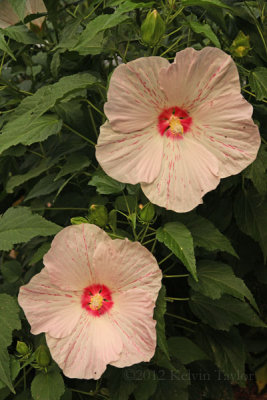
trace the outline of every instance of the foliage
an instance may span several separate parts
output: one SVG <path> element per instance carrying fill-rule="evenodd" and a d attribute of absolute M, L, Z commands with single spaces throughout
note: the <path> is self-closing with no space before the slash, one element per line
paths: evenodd
<path fill-rule="evenodd" d="M 0 247 L 2 251 L 0 270 L 0 399 L 7 400 L 75 400 L 87 398 L 121 400 L 175 399 L 180 400 L 225 400 L 233 398 L 231 383 L 245 385 L 248 379 L 253 379 L 262 391 L 266 382 L 267 349 L 265 335 L 267 316 L 266 266 L 267 252 L 266 156 L 267 134 L 267 9 L 264 1 L 214 0 L 145 1 L 131 0 L 44 0 L 48 11 L 41 29 L 34 25 L 34 15 L 17 24 L 0 30 L 0 208 Z M 118 64 L 146 56 L 162 56 L 173 62 L 176 52 L 190 46 L 200 49 L 206 46 L 215 46 L 232 55 L 239 72 L 243 95 L 254 107 L 253 117 L 260 129 L 262 144 L 256 160 L 239 175 L 223 179 L 217 189 L 205 196 L 203 204 L 187 214 L 178 214 L 150 204 L 138 186 L 119 182 L 106 175 L 95 160 L 95 147 L 100 127 L 105 121 L 104 107 L 111 74 Z M 48 354 L 48 365 L 43 365 L 38 354 L 45 344 L 44 335 L 34 336 L 16 301 L 19 287 L 42 269 L 42 256 L 48 251 L 53 236 L 71 223 L 89 222 L 98 224 L 112 237 L 139 241 L 153 253 L 163 271 L 163 285 L 156 304 L 155 313 L 158 347 L 151 362 L 120 369 L 109 366 L 98 382 L 65 378 Z M 161 28 L 151 25 L 155 32 L 144 32 L 149 40 L 142 39 L 142 26 L 147 16 L 157 15 Z M 23 1 L 8 0 L 21 19 L 23 15 Z M 19 348 L 28 349 L 22 354 L 18 352 Z"/>

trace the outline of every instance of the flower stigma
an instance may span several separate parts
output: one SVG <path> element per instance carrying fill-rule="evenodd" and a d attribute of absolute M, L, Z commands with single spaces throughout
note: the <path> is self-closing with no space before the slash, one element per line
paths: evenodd
<path fill-rule="evenodd" d="M 184 133 L 184 129 L 182 124 L 181 123 L 180 118 L 173 115 L 172 115 L 169 121 L 169 124 L 170 130 L 173 135 L 182 134 Z"/>

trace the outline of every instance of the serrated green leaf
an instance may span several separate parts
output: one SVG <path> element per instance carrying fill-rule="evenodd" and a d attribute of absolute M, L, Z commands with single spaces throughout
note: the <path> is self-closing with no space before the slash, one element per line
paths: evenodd
<path fill-rule="evenodd" d="M 64 182 L 64 180 L 54 181 L 55 175 L 56 174 L 51 174 L 53 175 L 48 175 L 39 180 L 36 185 L 32 188 L 23 201 L 27 201 L 34 198 L 50 194 L 56 191 Z"/>
<path fill-rule="evenodd" d="M 156 326 L 157 338 L 157 344 L 159 347 L 161 349 L 168 359 L 170 359 L 170 357 L 166 338 L 165 329 L 165 321 L 164 316 L 166 312 L 166 302 L 165 298 L 166 294 L 166 289 L 163 285 L 159 293 L 154 313 L 154 318 L 157 322 Z"/>
<path fill-rule="evenodd" d="M 64 381 L 59 371 L 54 369 L 50 369 L 47 373 L 38 373 L 34 378 L 31 384 L 31 393 L 34 400 L 59 400 L 65 391 Z"/>
<path fill-rule="evenodd" d="M 19 207 L 17 208 L 9 208 L 1 218 L 0 221 L 0 249 L 7 251 L 12 249 L 14 244 L 26 242 L 36 236 L 48 236 L 53 235 L 57 233 L 61 230 L 61 227 L 52 222 L 49 221 L 37 214 L 32 214 L 29 208 L 23 207 Z"/>
<path fill-rule="evenodd" d="M 199 280 L 196 283 L 190 276 L 188 280 L 191 287 L 193 289 L 212 299 L 219 299 L 224 294 L 228 294 L 233 296 L 245 302 L 245 298 L 248 299 L 252 306 L 258 311 L 258 307 L 252 294 L 242 279 L 236 277 L 231 267 L 227 265 L 220 262 L 209 260 L 201 260 L 198 264 L 198 276 Z"/>
<path fill-rule="evenodd" d="M 51 243 L 47 242 L 45 242 L 40 246 L 34 254 L 29 263 L 29 265 L 33 265 L 41 260 L 43 257 L 49 250 L 51 246 Z"/>
<path fill-rule="evenodd" d="M 22 328 L 18 314 L 19 314 L 19 308 L 15 300 L 10 296 L 6 294 L 0 294 L 0 324 L 1 328 L 0 333 L 0 379 L 3 383 L 7 385 L 12 392 L 14 392 L 12 383 L 9 362 L 9 356 L 6 348 L 11 344 L 12 340 L 12 334 L 13 330 Z"/>
<path fill-rule="evenodd" d="M 178 217 L 180 221 L 186 225 L 190 231 L 193 237 L 194 246 L 202 247 L 209 251 L 223 251 L 228 253 L 234 256 L 238 257 L 230 242 L 228 238 L 224 235 L 214 226 L 212 222 L 205 218 L 194 213 L 187 215 L 185 214 Z"/>
<path fill-rule="evenodd" d="M 201 348 L 200 348 L 191 340 L 185 337 L 170 337 L 172 338 L 168 339 L 168 343 L 169 353 L 174 357 L 178 359 L 182 364 L 186 365 L 198 360 L 203 360 L 208 359 L 208 357 Z"/>
<path fill-rule="evenodd" d="M 249 190 L 248 192 L 244 193 L 240 191 L 237 195 L 234 204 L 234 208 L 236 221 L 240 230 L 244 233 L 248 235 L 258 242 L 262 250 L 265 263 L 267 258 L 267 231 L 266 227 L 267 215 L 267 200 L 262 200 L 262 197 L 253 191 Z"/>
<path fill-rule="evenodd" d="M 88 185 L 95 186 L 98 193 L 101 194 L 114 194 L 120 192 L 125 188 L 125 184 L 117 181 L 112 178 L 108 176 L 102 171 L 96 171 L 93 176 L 91 180 L 88 183 Z"/>
<path fill-rule="evenodd" d="M 249 76 L 249 81 L 252 91 L 255 93 L 257 100 L 262 100 L 267 98 L 267 68 L 263 67 L 258 67 L 252 71 L 251 72 Z"/>
<path fill-rule="evenodd" d="M 1 270 L 3 277 L 7 282 L 11 283 L 15 283 L 20 277 L 22 273 L 22 267 L 20 263 L 16 260 L 5 261 L 1 266 Z"/>
<path fill-rule="evenodd" d="M 60 171 L 57 175 L 55 179 L 55 181 L 64 176 L 71 173 L 79 171 L 89 166 L 91 162 L 89 158 L 84 155 L 81 155 L 77 153 L 76 153 L 69 156 L 66 162 Z"/>
<path fill-rule="evenodd" d="M 206 24 L 202 24 L 198 22 L 192 21 L 190 21 L 190 26 L 193 31 L 198 34 L 201 34 L 210 40 L 216 47 L 221 48 L 220 42 L 219 41 L 217 37 L 211 28 L 210 25 Z"/>
<path fill-rule="evenodd" d="M 186 226 L 179 222 L 170 222 L 159 228 L 156 233 L 156 237 L 159 241 L 164 243 L 182 262 L 195 279 L 197 281 L 196 265 L 194 253 L 193 239 L 190 232 Z"/>
<path fill-rule="evenodd" d="M 223 295 L 219 300 L 213 300 L 196 292 L 190 297 L 189 305 L 193 313 L 205 323 L 216 329 L 228 331 L 233 325 L 244 324 L 256 327 L 267 327 L 267 326 L 251 308 L 248 304 L 228 295 Z"/>

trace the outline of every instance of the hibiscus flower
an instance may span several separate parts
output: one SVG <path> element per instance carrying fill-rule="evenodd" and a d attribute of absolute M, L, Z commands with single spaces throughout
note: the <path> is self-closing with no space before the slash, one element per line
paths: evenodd
<path fill-rule="evenodd" d="M 20 19 L 13 9 L 8 0 L 0 0 L 0 28 L 6 28 L 9 26 L 14 25 L 20 21 Z M 48 12 L 42 0 L 26 0 L 24 18 L 27 16 L 33 14 L 44 13 Z M 32 21 L 32 23 L 38 26 L 40 29 L 44 20 L 44 17 L 41 17 Z"/>
<path fill-rule="evenodd" d="M 174 63 L 170 64 L 166 59 L 159 57 L 150 57 L 140 58 L 117 67 L 111 77 L 105 110 L 108 120 L 101 128 L 96 151 L 96 156 L 101 166 L 107 174 L 118 181 L 135 184 L 140 182 L 143 191 L 150 201 L 160 206 L 179 212 L 188 212 L 199 204 L 206 193 L 216 188 L 221 178 L 237 174 L 249 165 L 256 157 L 260 144 L 259 130 L 252 120 L 253 107 L 240 95 L 240 85 L 238 72 L 234 62 L 229 55 L 216 48 L 207 47 L 199 51 L 189 48 L 177 53 Z"/>
<path fill-rule="evenodd" d="M 127 239 L 123 240 L 112 240 L 103 230 L 92 224 L 81 224 L 63 229 L 54 239 L 50 249 L 43 259 L 45 267 L 39 274 L 35 275 L 27 285 L 21 287 L 18 300 L 31 326 L 32 334 L 46 333 L 47 344 L 53 358 L 62 369 L 65 375 L 71 378 L 98 379 L 104 372 L 108 363 L 117 367 L 123 367 L 151 359 L 155 352 L 156 340 L 155 322 L 153 318 L 153 311 L 161 282 L 162 274 L 153 255 L 138 242 L 131 242 Z"/>

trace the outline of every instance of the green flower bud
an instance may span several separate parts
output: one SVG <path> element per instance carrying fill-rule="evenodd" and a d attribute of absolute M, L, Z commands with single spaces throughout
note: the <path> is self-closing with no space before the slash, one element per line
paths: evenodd
<path fill-rule="evenodd" d="M 150 46 L 153 46 L 157 44 L 164 34 L 165 32 L 165 23 L 156 9 L 152 11 L 149 11 L 146 17 L 141 26 L 141 36 L 144 43 Z"/>
<path fill-rule="evenodd" d="M 71 217 L 71 221 L 70 219 L 72 225 L 78 225 L 84 223 L 88 223 L 88 220 L 86 218 L 82 217 L 73 217 L 72 219 Z"/>
<path fill-rule="evenodd" d="M 24 356 L 30 353 L 30 350 L 26 343 L 19 341 L 18 340 L 16 346 L 16 350 L 20 355 Z"/>
<path fill-rule="evenodd" d="M 94 204 L 90 206 L 89 210 L 88 219 L 89 223 L 91 223 L 103 228 L 107 225 L 108 221 L 108 212 L 105 206 L 103 205 L 98 205 Z"/>
<path fill-rule="evenodd" d="M 151 203 L 147 203 L 146 205 L 141 208 L 140 215 L 140 219 L 145 222 L 151 222 L 154 217 L 155 213 L 154 205 Z"/>
<path fill-rule="evenodd" d="M 250 49 L 250 46 L 249 35 L 246 36 L 241 30 L 238 34 L 232 43 L 231 48 L 230 46 L 230 51 L 233 56 L 241 58 L 247 55 Z"/>
<path fill-rule="evenodd" d="M 40 367 L 46 367 L 50 364 L 51 358 L 50 353 L 47 346 L 45 345 L 41 345 L 36 349 L 35 353 L 35 357 L 36 361 Z"/>

